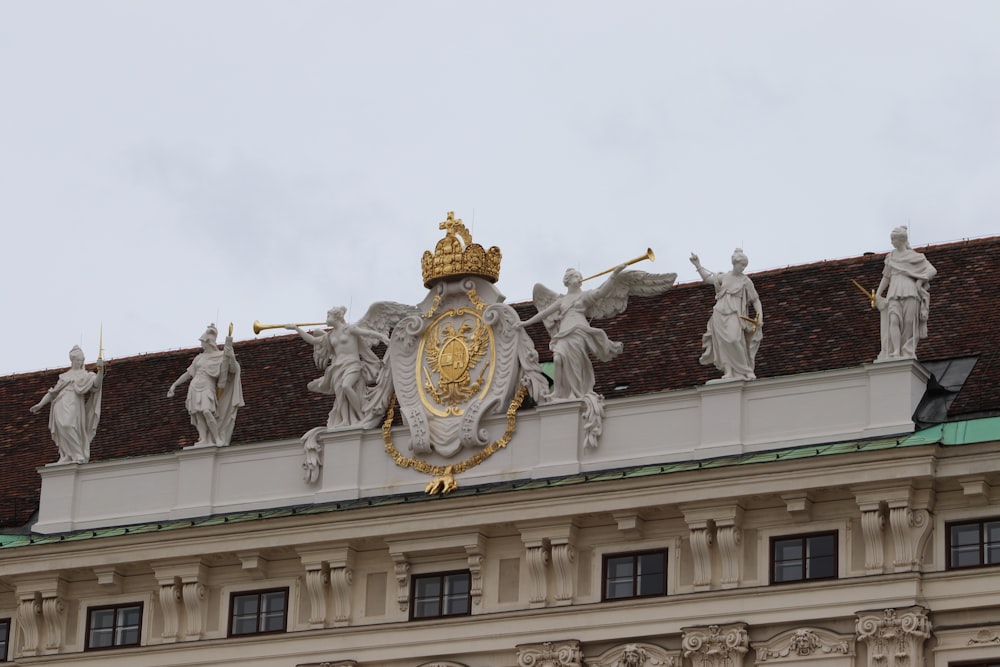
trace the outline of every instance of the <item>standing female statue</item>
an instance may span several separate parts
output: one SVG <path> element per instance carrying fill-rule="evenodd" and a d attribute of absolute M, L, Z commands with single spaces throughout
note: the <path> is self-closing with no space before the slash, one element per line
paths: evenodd
<path fill-rule="evenodd" d="M 84 369 L 84 354 L 79 346 L 74 346 L 69 353 L 71 368 L 60 375 L 57 382 L 30 411 L 35 414 L 51 402 L 49 427 L 60 454 L 59 463 L 84 463 L 89 461 L 91 443 L 96 432 L 100 416 L 104 363 L 103 359 L 98 359 L 96 373 Z"/>
<path fill-rule="evenodd" d="M 190 380 L 185 406 L 191 415 L 191 422 L 198 430 L 199 438 L 196 445 L 210 445 L 225 446 L 230 444 L 238 409 L 244 405 L 241 381 L 241 370 L 234 353 L 231 336 L 227 337 L 224 348 L 220 350 L 217 344 L 218 329 L 211 323 L 199 339 L 204 350 L 194 358 L 191 364 L 169 388 L 167 398 L 173 398 L 177 387 Z"/>
<path fill-rule="evenodd" d="M 743 273 L 749 260 L 740 247 L 736 248 L 732 256 L 732 270 L 724 273 L 715 273 L 703 268 L 697 255 L 692 254 L 690 260 L 705 283 L 713 285 L 716 293 L 716 302 L 703 339 L 703 353 L 700 358 L 701 365 L 713 365 L 723 372 L 722 381 L 755 379 L 755 359 L 762 337 L 763 315 L 760 299 L 750 278 Z M 755 318 L 749 317 L 749 308 L 752 304 Z"/>
<path fill-rule="evenodd" d="M 876 361 L 882 361 L 892 359 L 915 358 L 918 340 L 927 337 L 927 323 L 929 312 L 929 282 L 937 272 L 924 255 L 913 250 L 908 241 L 908 227 L 900 226 L 893 230 L 890 237 L 894 249 L 886 255 L 882 279 L 875 293 L 875 303 L 881 314 L 881 351 Z"/>

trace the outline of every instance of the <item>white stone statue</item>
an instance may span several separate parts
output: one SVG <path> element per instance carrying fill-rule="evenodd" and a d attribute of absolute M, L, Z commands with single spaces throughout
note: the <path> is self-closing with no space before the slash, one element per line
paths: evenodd
<path fill-rule="evenodd" d="M 178 386 L 190 380 L 185 406 L 191 415 L 191 422 L 198 429 L 199 438 L 196 446 L 225 446 L 230 444 L 238 409 L 244 406 L 241 378 L 241 370 L 234 353 L 231 335 L 227 336 L 224 347 L 220 349 L 217 344 L 218 329 L 211 323 L 199 339 L 204 350 L 196 356 L 189 367 L 169 388 L 166 396 L 172 399 Z"/>
<path fill-rule="evenodd" d="M 628 264 L 621 264 L 614 269 L 608 279 L 597 288 L 590 290 L 582 289 L 583 276 L 574 268 L 566 269 L 563 280 L 567 292 L 561 295 L 538 283 L 533 290 L 533 300 L 538 312 L 532 317 L 522 322 L 521 327 L 542 321 L 550 335 L 550 348 L 553 353 L 554 371 L 554 385 L 549 398 L 553 400 L 566 399 L 582 399 L 589 405 L 585 415 L 588 447 L 595 447 L 601 431 L 600 425 L 603 415 L 603 398 L 594 392 L 595 378 L 591 355 L 606 363 L 622 352 L 623 343 L 611 341 L 605 332 L 590 325 L 591 320 L 611 317 L 625 311 L 629 296 L 649 296 L 661 294 L 671 287 L 676 279 L 676 274 L 653 274 L 640 271 L 623 271 Z"/>
<path fill-rule="evenodd" d="M 755 380 L 755 359 L 763 334 L 763 314 L 760 299 L 750 278 L 743 273 L 749 261 L 741 248 L 736 248 L 732 256 L 732 270 L 724 273 L 715 273 L 703 268 L 697 255 L 692 254 L 690 260 L 705 283 L 713 285 L 716 293 L 716 302 L 703 339 L 703 352 L 700 358 L 701 365 L 713 365 L 723 373 L 723 378 L 715 381 Z M 754 317 L 750 317 L 749 306 L 753 307 Z"/>
<path fill-rule="evenodd" d="M 929 281 L 938 273 L 924 255 L 913 250 L 908 241 L 908 230 L 905 225 L 894 229 L 891 234 L 893 249 L 886 256 L 882 278 L 875 294 L 875 303 L 881 314 L 881 351 L 876 361 L 885 361 L 894 359 L 915 358 L 918 340 L 927 337 L 927 324 L 929 312 Z"/>
<path fill-rule="evenodd" d="M 589 354 L 606 363 L 619 354 L 623 348 L 622 343 L 611 341 L 603 330 L 590 326 L 590 320 L 607 318 L 625 312 L 629 296 L 649 296 L 663 293 L 674 283 L 677 274 L 652 274 L 640 271 L 623 272 L 626 263 L 613 269 L 610 277 L 595 290 L 582 290 L 582 273 L 572 268 L 566 270 L 563 281 L 568 293 L 561 295 L 539 283 L 534 286 L 533 300 L 538 312 L 520 325 L 526 326 L 542 320 L 550 335 L 554 364 L 554 385 L 551 398 L 580 398 L 594 391 L 595 377 Z"/>
<path fill-rule="evenodd" d="M 308 383 L 309 391 L 335 396 L 335 403 L 328 417 L 327 428 L 364 426 L 371 421 L 365 393 L 377 382 L 382 369 L 382 362 L 371 348 L 379 342 L 389 344 L 388 332 L 401 318 L 416 312 L 416 307 L 387 301 L 373 303 L 362 319 L 353 325 L 345 320 L 346 307 L 332 307 L 327 314 L 328 331 L 307 332 L 295 324 L 286 324 L 284 328 L 296 331 L 302 339 L 314 346 L 314 359 L 318 369 L 324 372 L 322 377 Z"/>
<path fill-rule="evenodd" d="M 69 353 L 71 368 L 60 375 L 57 382 L 30 411 L 37 414 L 45 405 L 51 403 L 49 427 L 60 454 L 59 463 L 84 463 L 90 460 L 90 445 L 94 437 L 100 419 L 102 388 L 104 376 L 104 360 L 98 359 L 96 373 L 84 369 L 84 354 L 79 346 L 74 346 Z"/>

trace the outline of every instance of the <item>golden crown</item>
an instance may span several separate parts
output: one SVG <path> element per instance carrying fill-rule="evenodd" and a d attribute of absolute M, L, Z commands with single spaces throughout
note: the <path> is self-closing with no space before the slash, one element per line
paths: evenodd
<path fill-rule="evenodd" d="M 461 220 L 454 217 L 454 212 L 448 212 L 447 219 L 439 224 L 439 229 L 446 230 L 446 236 L 437 242 L 434 253 L 425 250 L 421 260 L 424 285 L 428 288 L 442 279 L 469 275 L 482 277 L 494 283 L 499 279 L 501 252 L 497 246 L 492 246 L 487 252 L 481 245 L 473 243 L 471 235 Z"/>

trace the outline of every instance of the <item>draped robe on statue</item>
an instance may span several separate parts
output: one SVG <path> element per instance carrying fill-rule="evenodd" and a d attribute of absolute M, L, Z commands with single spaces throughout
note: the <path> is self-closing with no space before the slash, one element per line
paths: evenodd
<path fill-rule="evenodd" d="M 48 391 L 52 396 L 49 420 L 49 427 L 60 454 L 59 463 L 72 462 L 88 462 L 90 455 L 90 445 L 95 435 L 100 417 L 102 388 L 96 385 L 97 374 L 82 369 L 72 369 L 60 374 L 57 384 Z"/>
<path fill-rule="evenodd" d="M 927 336 L 930 295 L 925 283 L 933 278 L 937 272 L 923 254 L 909 248 L 893 249 L 886 255 L 882 281 L 889 281 L 885 296 L 887 304 L 881 310 L 881 337 L 882 349 L 878 359 L 901 358 L 916 358 L 917 341 Z"/>
<path fill-rule="evenodd" d="M 703 353 L 700 359 L 701 365 L 713 365 L 724 373 L 724 379 L 755 379 L 755 357 L 762 338 L 762 329 L 746 319 L 749 312 L 748 305 L 757 301 L 759 297 L 751 280 L 746 275 L 727 272 L 712 274 L 704 281 L 712 284 L 716 291 L 716 302 L 703 339 Z"/>
<path fill-rule="evenodd" d="M 230 365 L 224 388 L 219 392 L 219 379 L 223 375 L 224 350 L 202 351 L 194 359 L 186 371 L 192 378 L 189 385 L 185 405 L 191 416 L 193 426 L 198 426 L 196 414 L 206 412 L 214 415 L 218 424 L 220 442 L 215 444 L 226 445 L 230 443 L 238 409 L 244 405 L 241 382 L 241 373 L 239 364 L 234 362 Z"/>

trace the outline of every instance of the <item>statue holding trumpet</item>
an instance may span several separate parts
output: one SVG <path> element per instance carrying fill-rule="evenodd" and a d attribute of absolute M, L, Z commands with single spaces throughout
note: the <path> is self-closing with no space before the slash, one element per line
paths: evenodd
<path fill-rule="evenodd" d="M 386 301 L 374 303 L 360 322 L 352 323 L 345 321 L 346 307 L 335 307 L 328 310 L 326 324 L 329 330 L 308 332 L 298 324 L 285 324 L 284 328 L 297 332 L 303 340 L 314 346 L 314 362 L 324 375 L 307 384 L 310 391 L 335 396 L 335 403 L 328 416 L 327 428 L 363 426 L 372 419 L 367 407 L 366 394 L 379 378 L 383 363 L 371 349 L 380 341 L 388 346 L 390 329 L 403 317 L 417 312 L 415 307 Z M 265 327 L 255 323 L 255 330 Z"/>
<path fill-rule="evenodd" d="M 715 287 L 716 301 L 703 338 L 703 352 L 699 360 L 702 365 L 713 365 L 723 373 L 723 377 L 712 382 L 755 379 L 755 359 L 763 334 L 763 313 L 759 296 L 751 280 L 744 272 L 749 260 L 741 248 L 736 248 L 731 258 L 733 270 L 722 273 L 716 273 L 704 268 L 696 254 L 692 254 L 690 259 L 703 281 Z M 750 307 L 755 315 L 750 318 Z"/>
<path fill-rule="evenodd" d="M 649 296 L 661 294 L 671 287 L 676 279 L 676 273 L 654 274 L 638 271 L 624 271 L 628 265 L 641 261 L 655 259 L 652 250 L 647 250 L 646 254 L 587 278 L 574 268 L 567 269 L 562 280 L 567 292 L 561 295 L 541 284 L 536 284 L 533 291 L 533 299 L 537 314 L 521 323 L 521 327 L 542 321 L 550 335 L 554 366 L 554 385 L 550 395 L 552 399 L 584 399 L 591 403 L 594 410 L 601 410 L 600 397 L 594 392 L 595 376 L 590 355 L 605 363 L 622 352 L 623 343 L 610 340 L 604 331 L 590 325 L 591 320 L 611 317 L 625 311 L 630 296 Z M 582 282 L 608 273 L 612 274 L 599 287 L 589 290 L 582 289 Z"/>

